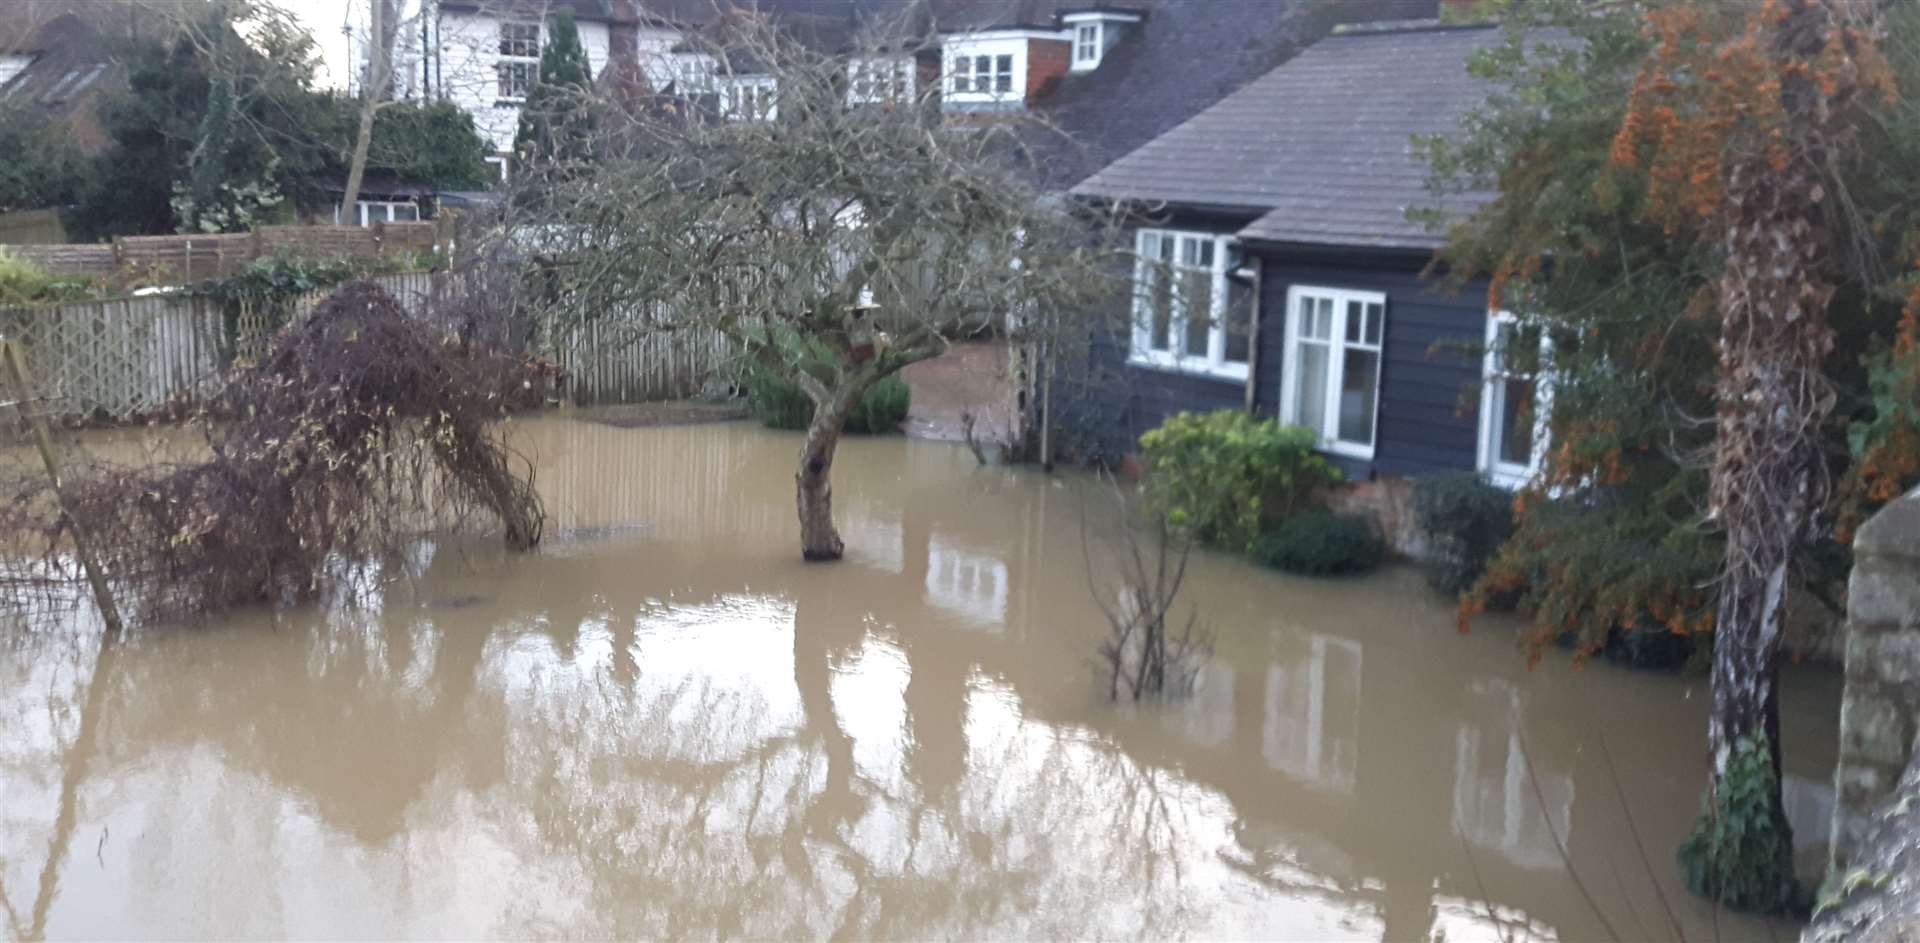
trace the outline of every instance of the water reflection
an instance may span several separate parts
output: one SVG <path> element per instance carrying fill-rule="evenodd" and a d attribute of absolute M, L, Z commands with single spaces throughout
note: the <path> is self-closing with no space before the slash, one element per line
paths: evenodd
<path fill-rule="evenodd" d="M 1572 778 L 1554 770 L 1534 767 L 1524 745 L 1520 689 L 1508 681 L 1475 682 L 1470 698 L 1476 722 L 1461 724 L 1456 736 L 1452 823 L 1457 833 L 1477 846 L 1496 852 L 1518 866 L 1531 869 L 1549 869 L 1562 865 L 1558 843 L 1567 835 L 1572 813 L 1574 786 Z"/>
<path fill-rule="evenodd" d="M 1193 699 L 1161 709 L 1117 710 L 1097 697 L 1087 660 L 1102 623 L 1086 596 L 1075 482 L 976 466 L 961 448 L 890 441 L 847 442 L 835 493 L 851 553 L 845 565 L 809 568 L 792 559 L 790 458 L 798 440 L 738 425 L 630 431 L 559 420 L 519 430 L 565 528 L 601 534 L 529 559 L 501 560 L 483 546 L 438 548 L 369 573 L 357 598 L 318 610 L 145 636 L 104 648 L 90 630 L 8 629 L 0 656 L 0 890 L 9 936 L 1140 937 L 1371 939 L 1583 939 L 1601 931 L 1570 884 L 1555 835 L 1583 875 L 1628 875 L 1600 893 L 1617 926 L 1656 907 L 1624 825 L 1623 798 L 1660 861 L 1692 816 L 1704 700 L 1682 680 L 1549 666 L 1531 674 L 1496 633 L 1457 637 L 1448 614 L 1409 573 L 1352 582 L 1291 580 L 1218 558 L 1195 560 L 1191 588 L 1218 639 Z M 1786 688 L 1791 710 L 1832 724 L 1831 679 L 1797 672 Z M 1825 756 L 1790 723 L 1791 778 L 1817 783 Z M 1596 714 L 1620 731 L 1613 771 L 1593 761 Z M 1694 934 L 1714 919 L 1668 883 Z M 1723 933 L 1762 930 L 1721 917 Z"/>
<path fill-rule="evenodd" d="M 1293 662 L 1272 664 L 1267 668 L 1266 709 L 1262 753 L 1270 767 L 1317 788 L 1336 793 L 1351 793 L 1356 783 L 1361 692 L 1362 647 L 1357 641 L 1314 634 L 1309 638 L 1306 657 Z"/>

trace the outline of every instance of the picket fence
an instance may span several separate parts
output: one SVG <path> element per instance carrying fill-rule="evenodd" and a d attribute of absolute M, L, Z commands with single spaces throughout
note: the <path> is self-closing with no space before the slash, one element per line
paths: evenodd
<path fill-rule="evenodd" d="M 233 361 L 259 356 L 269 346 L 275 326 L 285 317 L 302 319 L 327 296 L 319 291 L 298 297 L 280 311 L 244 304 L 231 331 L 220 302 L 200 296 L 176 294 L 20 307 L 0 308 L 0 334 L 23 344 L 38 389 L 34 392 L 48 417 L 66 420 L 126 420 L 154 414 L 169 404 L 192 400 L 218 387 Z M 614 313 L 567 333 L 552 352 L 567 374 L 563 395 L 579 404 L 632 403 L 694 396 L 730 356 L 730 343 L 715 331 L 649 333 L 642 322 Z M 416 317 L 431 318 L 461 297 L 466 283 L 445 273 L 412 272 L 372 278 Z"/>

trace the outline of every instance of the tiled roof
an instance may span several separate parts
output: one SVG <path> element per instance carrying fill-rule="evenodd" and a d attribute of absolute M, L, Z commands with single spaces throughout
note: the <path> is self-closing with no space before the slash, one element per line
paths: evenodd
<path fill-rule="evenodd" d="M 1331 245 L 1418 248 L 1437 247 L 1441 237 L 1405 217 L 1409 207 L 1435 205 L 1427 188 L 1428 168 L 1412 151 L 1412 136 L 1455 132 L 1463 115 L 1485 99 L 1486 87 L 1466 72 L 1469 55 L 1500 40 L 1497 28 L 1424 26 L 1356 31 L 1330 36 L 1223 100 L 1095 173 L 1071 191 L 1084 197 L 1264 211 L 1265 215 L 1240 233 L 1243 238 Z M 1485 194 L 1456 199 L 1449 210 L 1462 211 L 1487 198 Z"/>
<path fill-rule="evenodd" d="M 1163 0 L 1152 5 L 1144 22 L 1124 28 L 1121 39 L 1104 53 L 1097 70 L 1067 73 L 1035 106 L 1050 128 L 1033 136 L 1032 146 L 1042 184 L 1049 190 L 1062 190 L 1167 131 L 1277 66 L 1295 53 L 1309 30 L 1297 0 Z M 1084 8 L 1089 4 L 1078 2 L 1064 6 Z"/>
<path fill-rule="evenodd" d="M 109 39 L 101 30 L 122 25 L 116 17 L 87 18 L 78 13 L 61 13 L 41 23 L 31 35 L 14 40 L 11 48 L 34 55 L 27 66 L 0 87 L 0 109 L 17 110 L 63 122 L 71 136 L 87 150 L 104 148 L 107 139 L 95 113 L 98 96 L 105 89 L 124 86 L 126 69 L 109 54 Z"/>

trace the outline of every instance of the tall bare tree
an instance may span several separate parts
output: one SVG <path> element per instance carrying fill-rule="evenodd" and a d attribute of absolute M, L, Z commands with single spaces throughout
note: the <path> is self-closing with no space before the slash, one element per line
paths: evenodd
<path fill-rule="evenodd" d="M 393 0 L 368 0 L 370 8 L 367 35 L 364 45 L 367 51 L 365 68 L 359 97 L 356 130 L 341 207 L 341 222 L 352 223 L 367 166 L 375 120 L 380 109 L 393 100 L 395 45 L 400 26 L 400 16 Z"/>
<path fill-rule="evenodd" d="M 1037 193 L 1018 172 L 1019 133 L 1008 126 L 950 129 L 928 93 L 849 96 L 847 60 L 794 43 L 764 22 L 749 17 L 729 21 L 724 35 L 707 38 L 712 94 L 654 101 L 634 121 L 602 122 L 590 161 L 557 160 L 516 173 L 510 236 L 557 262 L 537 304 L 549 331 L 564 331 L 596 318 L 602 338 L 703 330 L 723 334 L 750 363 L 800 387 L 815 408 L 794 472 L 802 554 L 808 560 L 837 560 L 844 548 L 831 516 L 831 471 L 844 420 L 873 384 L 915 362 L 937 357 L 957 338 L 1001 330 L 1017 341 L 1045 332 L 1084 339 L 1089 328 L 1078 312 L 1124 308 L 1099 302 L 1117 283 L 1097 227 Z M 912 59 L 899 44 L 873 37 L 858 60 Z"/>

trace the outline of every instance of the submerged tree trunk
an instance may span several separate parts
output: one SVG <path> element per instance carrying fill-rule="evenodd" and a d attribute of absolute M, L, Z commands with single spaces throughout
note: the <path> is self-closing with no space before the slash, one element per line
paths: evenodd
<path fill-rule="evenodd" d="M 817 403 L 800 456 L 796 477 L 796 498 L 804 560 L 816 562 L 838 560 L 843 556 L 844 546 L 832 519 L 831 467 L 847 416 L 862 391 L 837 391 L 823 402 Z"/>

